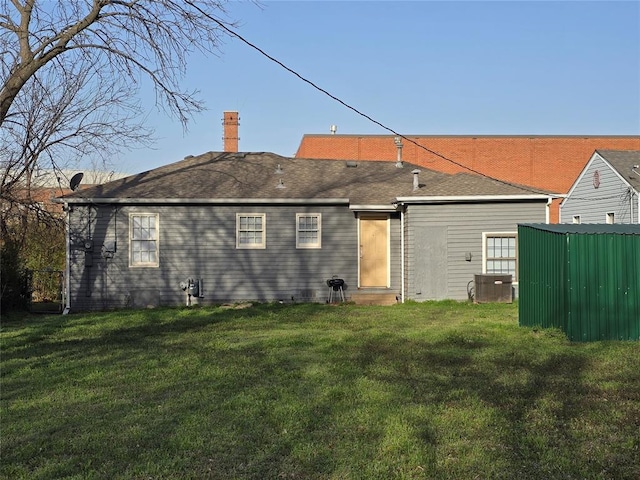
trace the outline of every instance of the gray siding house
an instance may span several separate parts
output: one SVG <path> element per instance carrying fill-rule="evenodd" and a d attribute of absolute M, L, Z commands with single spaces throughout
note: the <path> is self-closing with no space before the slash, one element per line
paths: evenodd
<path fill-rule="evenodd" d="M 640 151 L 629 151 L 597 150 L 593 154 L 564 199 L 560 206 L 560 223 L 612 223 L 635 224 L 640 223 L 639 217 L 640 203 Z"/>
<path fill-rule="evenodd" d="M 214 304 L 245 301 L 326 302 L 331 289 L 326 282 L 335 277 L 344 281 L 345 298 L 363 302 L 367 295 L 389 295 L 394 301 L 467 298 L 467 286 L 476 273 L 512 273 L 517 283 L 517 223 L 548 223 L 550 196 L 476 175 L 452 175 L 421 169 L 407 163 L 298 159 L 267 153 L 210 152 L 145 172 L 60 197 L 67 213 L 67 311 L 192 304 Z"/>

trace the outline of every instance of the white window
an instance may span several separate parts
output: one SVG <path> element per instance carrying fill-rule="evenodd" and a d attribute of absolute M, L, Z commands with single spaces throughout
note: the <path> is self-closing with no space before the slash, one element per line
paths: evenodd
<path fill-rule="evenodd" d="M 266 214 L 244 213 L 238 213 L 236 216 L 236 247 L 240 249 L 262 249 L 266 248 Z"/>
<path fill-rule="evenodd" d="M 137 214 L 130 214 L 129 221 L 130 259 L 129 266 L 156 267 L 159 265 L 158 258 L 158 236 L 159 220 L 157 214 Z"/>
<path fill-rule="evenodd" d="M 511 274 L 514 282 L 517 282 L 517 234 L 515 232 L 483 233 L 483 273 L 492 274 Z"/>
<path fill-rule="evenodd" d="M 609 224 L 614 224 L 615 222 L 615 216 L 614 212 L 607 212 L 606 215 L 606 223 Z"/>
<path fill-rule="evenodd" d="M 574 215 L 573 218 L 573 224 L 581 224 L 581 219 L 580 215 Z"/>
<path fill-rule="evenodd" d="M 296 216 L 296 248 L 321 248 L 321 214 L 315 213 L 306 214 L 298 213 Z"/>

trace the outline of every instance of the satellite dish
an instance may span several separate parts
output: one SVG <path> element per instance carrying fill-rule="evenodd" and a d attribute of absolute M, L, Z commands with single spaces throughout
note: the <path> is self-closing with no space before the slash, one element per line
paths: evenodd
<path fill-rule="evenodd" d="M 84 175 L 82 172 L 81 172 L 74 174 L 70 181 L 70 190 L 75 191 L 78 187 Z"/>

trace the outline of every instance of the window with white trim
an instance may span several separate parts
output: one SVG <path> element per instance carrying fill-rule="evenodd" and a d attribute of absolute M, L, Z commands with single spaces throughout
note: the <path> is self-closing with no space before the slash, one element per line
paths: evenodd
<path fill-rule="evenodd" d="M 484 273 L 491 274 L 511 274 L 514 282 L 517 281 L 517 233 L 507 232 L 505 233 L 484 233 L 484 250 L 483 255 L 484 269 Z"/>
<path fill-rule="evenodd" d="M 296 248 L 321 248 L 321 214 L 317 213 L 298 213 L 296 216 Z"/>
<path fill-rule="evenodd" d="M 129 215 L 129 220 L 130 266 L 151 267 L 157 267 L 159 264 L 158 251 L 158 235 L 159 221 L 158 214 L 146 214 L 137 213 Z"/>
<path fill-rule="evenodd" d="M 266 214 L 248 213 L 238 213 L 236 216 L 236 247 L 240 249 L 262 249 L 266 248 Z"/>

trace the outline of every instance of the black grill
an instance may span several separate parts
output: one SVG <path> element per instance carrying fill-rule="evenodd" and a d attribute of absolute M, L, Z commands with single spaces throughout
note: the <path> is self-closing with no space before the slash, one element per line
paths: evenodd
<path fill-rule="evenodd" d="M 345 297 L 344 292 L 345 281 L 337 276 L 333 276 L 332 278 L 327 280 L 326 283 L 329 288 L 329 294 L 328 298 L 327 303 L 331 303 L 334 301 L 345 301 Z"/>

